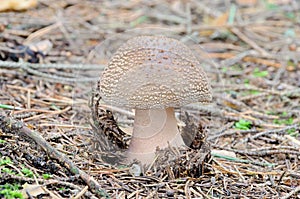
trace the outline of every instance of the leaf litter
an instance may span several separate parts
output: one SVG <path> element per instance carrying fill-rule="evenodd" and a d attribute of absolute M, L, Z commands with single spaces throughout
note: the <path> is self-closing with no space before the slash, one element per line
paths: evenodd
<path fill-rule="evenodd" d="M 299 198 L 300 188 L 300 137 L 300 40 L 299 36 L 300 4 L 294 0 L 280 1 L 241 0 L 230 3 L 223 1 L 148 1 L 105 2 L 68 0 L 51 2 L 41 0 L 36 7 L 22 12 L 8 11 L 0 13 L 0 114 L 0 178 L 1 190 L 9 191 L 4 184 L 18 184 L 19 190 L 27 184 L 39 188 L 37 192 L 26 191 L 27 197 L 54 198 L 258 198 Z M 95 90 L 99 76 L 112 53 L 125 39 L 131 36 L 129 29 L 134 29 L 136 34 L 145 34 L 147 28 L 166 29 L 165 33 L 184 42 L 196 52 L 212 82 L 214 102 L 209 106 L 192 104 L 177 110 L 181 132 L 186 143 L 190 143 L 190 148 L 179 149 L 173 148 L 158 152 L 158 161 L 147 167 L 141 167 L 137 161 L 128 166 L 121 163 L 131 135 L 122 129 L 131 129 L 133 122 L 133 111 L 103 104 Z M 113 33 L 122 39 L 109 40 Z M 49 46 L 31 48 L 46 42 Z M 103 46 L 98 43 L 104 41 L 110 41 Z M 99 50 L 105 54 L 100 57 Z"/>

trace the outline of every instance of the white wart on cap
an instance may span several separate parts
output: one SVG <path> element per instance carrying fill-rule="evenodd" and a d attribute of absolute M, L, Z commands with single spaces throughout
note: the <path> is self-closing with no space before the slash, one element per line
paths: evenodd
<path fill-rule="evenodd" d="M 192 51 L 185 45 L 177 40 L 161 36 L 140 36 L 129 40 L 119 48 L 110 61 L 107 67 L 103 72 L 100 83 L 100 92 L 104 101 L 118 106 L 142 109 L 172 107 L 176 107 L 195 102 L 211 102 L 211 88 L 206 75 Z"/>

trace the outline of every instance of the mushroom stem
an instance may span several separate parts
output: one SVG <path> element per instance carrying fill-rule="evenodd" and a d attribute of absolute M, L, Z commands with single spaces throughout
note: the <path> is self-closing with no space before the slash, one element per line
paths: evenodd
<path fill-rule="evenodd" d="M 175 115 L 174 108 L 168 108 L 164 109 L 136 109 L 135 113 L 135 117 L 133 133 L 127 156 L 129 160 L 137 159 L 141 161 L 142 163 L 147 164 L 151 163 L 155 157 L 155 152 L 157 148 L 162 149 L 168 147 L 168 143 L 172 146 L 180 146 L 184 145 L 184 143 L 177 126 L 177 121 Z"/>

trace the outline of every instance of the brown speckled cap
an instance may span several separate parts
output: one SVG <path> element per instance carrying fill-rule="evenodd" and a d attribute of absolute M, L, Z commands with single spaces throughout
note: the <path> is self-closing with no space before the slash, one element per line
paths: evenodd
<path fill-rule="evenodd" d="M 120 47 L 111 59 L 108 65 L 103 72 L 100 81 L 100 93 L 103 99 L 106 103 L 110 103 L 117 106 L 123 106 L 140 109 L 176 107 L 195 102 L 210 102 L 212 98 L 211 93 L 211 88 L 208 79 L 199 62 L 189 48 L 185 45 L 177 40 L 161 36 L 139 36 L 129 40 Z"/>

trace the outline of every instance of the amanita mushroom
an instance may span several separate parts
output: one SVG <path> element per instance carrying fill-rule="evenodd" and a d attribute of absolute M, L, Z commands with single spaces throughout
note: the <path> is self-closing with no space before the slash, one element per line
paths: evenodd
<path fill-rule="evenodd" d="M 161 36 L 139 36 L 129 40 L 121 46 L 113 56 L 108 65 L 103 72 L 100 81 L 100 93 L 104 102 L 117 106 L 135 108 L 135 118 L 132 138 L 129 147 L 127 156 L 129 160 L 137 159 L 146 164 L 151 163 L 155 156 L 155 152 L 157 148 L 163 149 L 169 146 L 178 146 L 185 145 L 177 126 L 177 121 L 175 116 L 174 107 L 179 107 L 190 103 L 197 102 L 206 103 L 212 101 L 211 88 L 207 77 L 193 53 L 187 46 L 177 40 Z"/>

